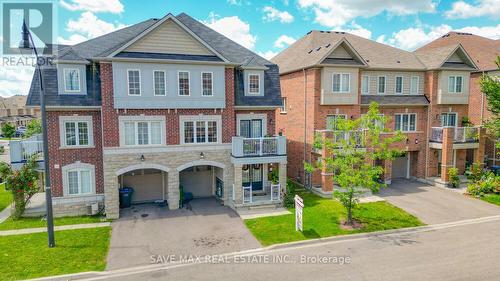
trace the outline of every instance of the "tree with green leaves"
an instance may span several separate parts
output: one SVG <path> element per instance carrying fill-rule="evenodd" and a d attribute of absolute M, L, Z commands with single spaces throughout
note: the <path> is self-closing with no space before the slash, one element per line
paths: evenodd
<path fill-rule="evenodd" d="M 24 136 L 27 137 L 27 138 L 37 134 L 41 134 L 42 132 L 42 128 L 41 121 L 38 119 L 32 119 L 28 124 L 26 128 L 26 131 Z"/>
<path fill-rule="evenodd" d="M 327 173 L 332 173 L 334 182 L 340 187 L 333 191 L 334 198 L 338 199 L 345 208 L 347 213 L 346 225 L 353 225 L 353 210 L 359 202 L 359 198 L 368 191 L 378 192 L 380 188 L 385 187 L 385 183 L 379 180 L 384 172 L 383 168 L 374 164 L 378 160 L 385 160 L 389 161 L 402 154 L 401 150 L 394 148 L 394 144 L 405 139 L 401 132 L 389 131 L 385 125 L 388 121 L 388 117 L 380 114 L 377 103 L 372 102 L 369 107 L 368 112 L 357 119 L 352 120 L 340 119 L 336 120 L 335 129 L 333 138 L 325 138 L 319 135 L 315 137 L 314 147 L 318 149 L 326 149 L 327 155 L 333 156 L 320 159 L 317 163 L 305 163 L 305 171 L 312 172 L 319 169 L 326 169 Z"/>
<path fill-rule="evenodd" d="M 485 125 L 488 131 L 488 133 L 495 137 L 495 138 L 500 139 L 500 78 L 497 76 L 493 76 L 485 74 L 481 78 L 480 83 L 481 91 L 486 97 L 488 104 L 488 108 L 492 113 L 493 116 L 488 120 L 486 121 Z M 500 56 L 497 56 L 496 63 L 500 71 Z M 497 142 L 497 146 L 500 147 L 500 142 Z"/>
<path fill-rule="evenodd" d="M 15 126 L 7 122 L 3 124 L 1 129 L 4 137 L 10 139 L 13 137 L 14 137 L 16 130 Z"/>

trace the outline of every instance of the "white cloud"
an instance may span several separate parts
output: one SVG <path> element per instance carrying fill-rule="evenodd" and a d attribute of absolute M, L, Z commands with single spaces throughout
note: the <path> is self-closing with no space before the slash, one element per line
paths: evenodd
<path fill-rule="evenodd" d="M 58 43 L 72 45 L 106 34 L 118 29 L 125 27 L 126 25 L 118 23 L 115 24 L 104 21 L 100 19 L 94 14 L 91 12 L 83 12 L 77 20 L 70 19 L 67 23 L 65 30 L 73 34 L 67 39 L 62 37 L 58 37 Z"/>
<path fill-rule="evenodd" d="M 274 46 L 278 48 L 282 48 L 288 45 L 294 44 L 293 43 L 297 40 L 294 38 L 286 35 L 282 35 L 275 41 Z"/>
<path fill-rule="evenodd" d="M 211 12 L 207 21 L 202 21 L 204 24 L 227 37 L 241 45 L 249 49 L 253 49 L 257 40 L 257 36 L 250 34 L 250 25 L 242 20 L 237 16 L 223 17 L 221 18 Z"/>
<path fill-rule="evenodd" d="M 124 8 L 123 4 L 118 0 L 94 0 L 90 1 L 86 0 L 68 0 L 71 2 L 66 2 L 63 0 L 60 1 L 61 6 L 69 10 L 74 11 L 79 11 L 102 12 L 106 12 L 118 14 L 123 12 Z"/>
<path fill-rule="evenodd" d="M 7 96 L 11 96 L 19 94 L 25 95 L 28 94 L 34 69 L 33 67 L 23 66 L 0 66 L 0 83 L 3 87 L 0 87 L 0 96 L 6 97 Z"/>
<path fill-rule="evenodd" d="M 227 4 L 228 2 L 231 5 L 243 6 L 241 5 L 245 4 L 247 5 L 250 4 L 248 1 L 244 0 L 227 0 Z"/>
<path fill-rule="evenodd" d="M 269 60 L 278 54 L 278 52 L 271 51 L 267 51 L 265 52 L 258 52 L 257 54 L 262 57 L 263 57 Z"/>
<path fill-rule="evenodd" d="M 443 25 L 427 27 L 414 27 L 397 31 L 388 38 L 384 35 L 379 36 L 376 40 L 378 42 L 387 44 L 410 51 L 414 50 L 431 41 L 436 39 L 445 34 L 451 31 L 466 32 L 485 37 L 493 39 L 500 39 L 500 24 L 493 26 L 478 27 L 476 26 L 470 26 L 454 29 L 451 26 L 443 24 Z"/>
<path fill-rule="evenodd" d="M 445 12 L 445 17 L 452 19 L 463 19 L 468 18 L 485 16 L 489 16 L 495 19 L 500 19 L 500 1 L 496 0 L 478 0 L 472 5 L 463 1 L 458 1 L 453 3 L 451 10 Z"/>
<path fill-rule="evenodd" d="M 62 38 L 64 37 L 59 37 L 58 36 L 57 41 L 59 44 L 70 45 L 74 45 L 82 42 L 88 40 L 88 38 L 82 35 L 78 34 L 72 34 L 68 39 Z"/>
<path fill-rule="evenodd" d="M 371 38 L 372 32 L 369 30 L 359 25 L 354 22 L 352 22 L 350 28 L 344 29 L 344 31 L 355 35 L 369 39 Z"/>
<path fill-rule="evenodd" d="M 435 12 L 437 4 L 432 0 L 381 0 L 377 1 L 369 0 L 360 0 L 356 1 L 348 0 L 298 0 L 298 4 L 300 8 L 311 10 L 314 12 L 316 22 L 324 26 L 338 28 L 358 17 L 363 17 L 368 18 L 379 14 L 385 11 L 391 14 L 398 15 L 409 15 L 421 12 Z"/>
<path fill-rule="evenodd" d="M 263 8 L 264 13 L 263 20 L 270 22 L 279 20 L 282 23 L 289 23 L 293 22 L 294 18 L 289 12 L 285 11 L 281 11 L 275 8 L 270 6 L 267 6 Z"/>

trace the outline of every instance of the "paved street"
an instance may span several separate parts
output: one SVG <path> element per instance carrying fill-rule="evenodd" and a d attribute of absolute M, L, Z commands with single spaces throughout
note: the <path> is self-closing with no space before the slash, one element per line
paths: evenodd
<path fill-rule="evenodd" d="M 421 230 L 385 235 L 351 238 L 318 243 L 307 244 L 266 251 L 261 254 L 270 257 L 287 256 L 296 263 L 287 264 L 246 263 L 210 264 L 165 265 L 165 269 L 144 268 L 131 271 L 116 272 L 111 275 L 105 275 L 89 280 L 260 280 L 423 280 L 498 280 L 500 272 L 497 262 L 500 258 L 500 216 L 480 221 L 468 221 L 455 224 L 442 225 L 429 230 Z M 320 256 L 331 257 L 349 257 L 351 262 L 342 265 L 336 264 L 300 263 L 301 256 L 312 257 Z"/>
<path fill-rule="evenodd" d="M 401 208 L 417 217 L 427 224 L 432 224 L 449 222 L 495 215 L 500 215 L 500 207 L 459 194 L 450 190 L 446 190 L 414 181 L 402 180 L 394 180 L 392 184 L 380 192 L 379 196 L 382 197 L 392 204 Z"/>

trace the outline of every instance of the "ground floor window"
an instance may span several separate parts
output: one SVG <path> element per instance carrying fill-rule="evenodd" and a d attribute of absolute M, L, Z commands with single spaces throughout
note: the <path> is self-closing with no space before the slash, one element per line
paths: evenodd
<path fill-rule="evenodd" d="M 80 195 L 91 194 L 95 193 L 94 187 L 95 177 L 95 169 L 94 165 L 82 163 L 75 163 L 73 164 L 67 165 L 62 168 L 63 172 L 63 183 L 64 191 L 65 195 Z"/>

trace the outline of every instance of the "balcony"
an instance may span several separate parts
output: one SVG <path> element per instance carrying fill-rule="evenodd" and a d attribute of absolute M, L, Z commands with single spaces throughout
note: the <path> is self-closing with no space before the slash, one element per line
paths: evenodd
<path fill-rule="evenodd" d="M 477 148 L 479 143 L 479 131 L 480 127 L 449 127 L 452 128 L 453 140 L 453 148 L 456 149 Z M 431 135 L 429 140 L 431 148 L 441 149 L 443 141 L 443 131 L 444 127 L 432 127 L 431 131 Z"/>
<path fill-rule="evenodd" d="M 43 150 L 43 146 L 42 135 L 35 135 L 31 137 L 23 140 L 14 140 L 9 142 L 10 154 L 10 161 L 13 167 L 16 169 L 20 167 L 25 163 L 32 157 L 36 157 L 39 162 L 43 162 L 42 157 Z"/>
<path fill-rule="evenodd" d="M 274 137 L 248 138 L 240 137 L 232 137 L 232 153 L 233 163 L 238 162 L 248 164 L 259 163 L 263 163 L 262 161 L 268 160 L 271 163 L 278 158 L 282 158 L 286 159 L 286 136 L 276 136 Z M 250 159 L 255 159 L 255 161 L 248 160 Z"/>
<path fill-rule="evenodd" d="M 342 131 L 326 130 L 315 130 L 316 134 L 321 136 L 325 142 L 327 140 L 331 141 L 335 148 L 335 149 L 342 150 L 342 141 L 348 142 L 352 139 L 355 143 L 357 149 L 365 149 L 364 138 L 365 140 L 365 130 L 357 131 L 346 132 Z M 315 152 L 319 154 L 323 154 L 322 153 L 321 149 L 315 149 Z"/>

